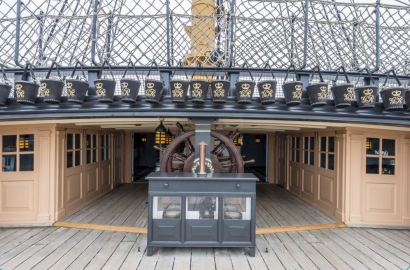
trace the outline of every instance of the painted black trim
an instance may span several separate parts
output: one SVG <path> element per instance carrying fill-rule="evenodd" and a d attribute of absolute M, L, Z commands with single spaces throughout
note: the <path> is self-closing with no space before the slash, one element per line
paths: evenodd
<path fill-rule="evenodd" d="M 149 117 L 166 117 L 231 118 L 288 120 L 322 121 L 339 122 L 366 123 L 390 125 L 410 125 L 410 112 L 406 111 L 391 112 L 385 111 L 382 103 L 377 103 L 374 109 L 358 109 L 356 101 L 350 108 L 336 108 L 333 101 L 328 101 L 326 106 L 316 108 L 312 108 L 308 99 L 302 99 L 302 104 L 295 106 L 286 106 L 284 98 L 277 98 L 275 104 L 269 105 L 260 105 L 260 98 L 254 98 L 251 105 L 239 105 L 233 98 L 229 98 L 227 104 L 214 104 L 209 96 L 204 104 L 194 104 L 188 99 L 186 103 L 180 104 L 173 103 L 170 96 L 162 97 L 160 104 L 149 104 L 140 95 L 135 104 L 122 103 L 120 96 L 115 96 L 112 104 L 99 103 L 96 96 L 87 96 L 83 104 L 67 103 L 67 97 L 63 97 L 60 104 L 51 104 L 45 103 L 42 97 L 37 98 L 35 105 L 28 105 L 18 104 L 15 98 L 9 98 L 7 106 L 0 106 L 0 120 L 54 119 L 75 118 L 109 118 L 128 117 L 132 118 Z"/>

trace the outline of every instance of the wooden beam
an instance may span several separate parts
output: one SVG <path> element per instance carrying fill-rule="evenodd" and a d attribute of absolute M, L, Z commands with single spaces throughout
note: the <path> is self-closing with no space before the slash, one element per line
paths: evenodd
<path fill-rule="evenodd" d="M 74 223 L 68 222 L 60 222 L 58 221 L 53 224 L 54 227 L 74 228 L 81 229 L 104 230 L 105 231 L 128 232 L 132 233 L 147 234 L 147 228 L 136 227 L 122 226 L 105 225 L 99 224 Z"/>
<path fill-rule="evenodd" d="M 346 228 L 347 226 L 346 224 L 342 223 L 330 223 L 326 224 L 320 224 L 308 225 L 292 226 L 276 227 L 258 228 L 256 229 L 256 233 L 257 235 L 264 234 L 279 233 L 290 232 L 303 231 L 316 230 L 329 229 L 342 228 Z"/>
<path fill-rule="evenodd" d="M 97 224 L 76 223 L 66 222 L 60 222 L 58 221 L 53 224 L 54 227 L 61 227 L 70 228 L 83 229 L 102 230 L 106 231 L 127 232 L 132 233 L 147 234 L 147 228 L 136 227 L 107 225 Z M 345 228 L 348 226 L 343 223 L 330 223 L 326 224 L 318 224 L 310 225 L 290 226 L 278 227 L 256 228 L 256 235 L 277 233 L 292 232 L 300 231 L 319 230 L 326 229 Z"/>

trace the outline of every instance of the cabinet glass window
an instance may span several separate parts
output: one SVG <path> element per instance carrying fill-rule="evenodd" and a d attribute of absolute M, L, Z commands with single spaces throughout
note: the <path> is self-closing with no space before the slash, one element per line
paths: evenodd
<path fill-rule="evenodd" d="M 68 169 L 69 168 L 79 166 L 81 165 L 81 145 L 82 147 L 81 140 L 81 134 L 77 134 L 69 133 L 67 135 L 67 160 L 66 164 Z"/>
<path fill-rule="evenodd" d="M 300 141 L 300 137 L 291 137 L 291 161 L 295 162 L 299 162 L 299 157 Z"/>
<path fill-rule="evenodd" d="M 304 137 L 304 145 L 303 150 L 304 154 L 303 161 L 305 164 L 314 165 L 314 137 Z"/>
<path fill-rule="evenodd" d="M 396 140 L 392 139 L 370 138 L 366 138 L 366 174 L 372 174 L 395 175 L 395 158 Z"/>
<path fill-rule="evenodd" d="M 173 197 L 165 196 L 167 197 L 154 196 L 153 199 L 153 205 L 152 203 L 153 211 L 153 219 L 180 219 L 181 217 L 181 197 Z"/>
<path fill-rule="evenodd" d="M 235 220 L 250 220 L 251 218 L 251 197 L 224 197 L 223 212 L 223 217 L 224 219 Z"/>
<path fill-rule="evenodd" d="M 190 197 L 186 197 L 186 219 L 218 219 L 218 202 L 217 197 L 199 197 L 194 196 Z"/>
<path fill-rule="evenodd" d="M 319 157 L 320 167 L 325 169 L 334 170 L 335 162 L 335 137 L 331 136 L 322 136 L 324 137 L 320 137 L 320 150 Z"/>
<path fill-rule="evenodd" d="M 28 171 L 34 171 L 34 134 L 23 134 L 19 135 L 6 135 L 2 136 L 2 172 Z"/>
<path fill-rule="evenodd" d="M 101 135 L 101 160 L 109 160 L 110 158 L 109 154 L 110 140 L 110 136 L 108 135 Z"/>
<path fill-rule="evenodd" d="M 97 162 L 97 135 L 95 134 L 88 134 L 86 135 L 87 145 L 87 153 L 86 160 L 87 164 Z"/>

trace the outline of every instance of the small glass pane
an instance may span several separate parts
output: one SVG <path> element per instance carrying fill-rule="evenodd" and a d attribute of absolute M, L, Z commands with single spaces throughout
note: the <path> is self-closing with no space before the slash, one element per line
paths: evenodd
<path fill-rule="evenodd" d="M 295 148 L 295 137 L 292 137 L 291 140 L 291 148 Z"/>
<path fill-rule="evenodd" d="M 320 151 L 326 151 L 326 137 L 321 137 L 320 144 Z"/>
<path fill-rule="evenodd" d="M 103 135 L 101 135 L 101 147 L 104 147 L 105 145 L 105 136 Z"/>
<path fill-rule="evenodd" d="M 380 139 L 376 138 L 367 138 L 366 141 L 366 154 L 379 155 L 380 143 Z"/>
<path fill-rule="evenodd" d="M 67 152 L 67 168 L 69 168 L 73 167 L 73 152 Z"/>
<path fill-rule="evenodd" d="M 296 137 L 296 148 L 299 149 L 300 149 L 300 137 Z"/>
<path fill-rule="evenodd" d="M 106 136 L 106 140 L 105 138 L 106 141 L 105 146 L 108 147 L 110 146 L 110 141 L 109 137 L 111 136 L 107 135 Z"/>
<path fill-rule="evenodd" d="M 322 168 L 326 168 L 326 155 L 325 153 L 321 153 L 320 156 L 320 167 Z"/>
<path fill-rule="evenodd" d="M 314 141 L 315 143 L 314 137 L 310 137 L 310 150 L 314 150 Z"/>
<path fill-rule="evenodd" d="M 291 161 L 295 161 L 295 151 L 293 150 L 291 150 Z"/>
<path fill-rule="evenodd" d="M 328 137 L 328 152 L 334 152 L 334 147 L 335 137 Z"/>
<path fill-rule="evenodd" d="M 81 164 L 81 151 L 75 151 L 75 166 L 80 166 Z"/>
<path fill-rule="evenodd" d="M 307 150 L 309 149 L 309 137 L 304 137 L 304 149 Z"/>
<path fill-rule="evenodd" d="M 223 212 L 223 219 L 238 220 L 250 220 L 251 218 L 251 197 L 224 197 Z"/>
<path fill-rule="evenodd" d="M 3 166 L 2 171 L 5 172 L 12 171 L 16 171 L 16 155 L 3 155 L 2 158 L 2 162 Z"/>
<path fill-rule="evenodd" d="M 181 217 L 181 197 L 159 197 L 155 196 L 154 198 L 153 196 L 153 219 L 180 219 Z"/>
<path fill-rule="evenodd" d="M 94 145 L 91 147 L 96 148 L 97 148 L 97 135 L 95 134 L 93 134 L 93 141 L 92 139 L 93 143 L 92 145 Z"/>
<path fill-rule="evenodd" d="M 97 162 L 97 149 L 93 149 L 93 162 Z"/>
<path fill-rule="evenodd" d="M 32 134 L 26 134 L 24 135 L 20 135 L 19 138 L 19 146 L 20 152 L 29 151 L 34 151 L 34 135 Z"/>
<path fill-rule="evenodd" d="M 20 171 L 34 171 L 34 154 L 21 154 L 20 157 Z"/>
<path fill-rule="evenodd" d="M 87 164 L 90 164 L 92 161 L 91 154 L 92 154 L 91 150 L 87 150 L 86 159 Z"/>
<path fill-rule="evenodd" d="M 86 136 L 86 146 L 87 148 L 91 148 L 92 145 L 91 136 L 92 135 L 88 134 Z"/>
<path fill-rule="evenodd" d="M 382 142 L 382 155 L 385 156 L 395 156 L 395 140 L 387 139 L 383 139 Z"/>
<path fill-rule="evenodd" d="M 307 164 L 308 164 L 309 151 L 308 153 L 308 151 L 304 151 L 304 163 Z"/>
<path fill-rule="evenodd" d="M 334 170 L 334 154 L 328 154 L 328 169 L 333 170 Z"/>
<path fill-rule="evenodd" d="M 103 147 L 101 150 L 101 161 L 104 161 L 105 159 L 105 150 Z"/>
<path fill-rule="evenodd" d="M 218 204 L 217 197 L 187 197 L 186 200 L 187 200 L 186 205 L 186 219 L 218 219 Z"/>
<path fill-rule="evenodd" d="M 310 165 L 314 165 L 314 152 L 310 152 L 310 158 L 309 163 Z"/>
<path fill-rule="evenodd" d="M 299 162 L 299 150 L 295 150 L 295 162 Z"/>
<path fill-rule="evenodd" d="M 379 174 L 379 158 L 377 157 L 366 157 L 366 173 L 369 174 Z"/>
<path fill-rule="evenodd" d="M 68 135 L 67 133 L 67 149 L 69 150 L 73 149 L 73 134 L 69 133 Z"/>
<path fill-rule="evenodd" d="M 111 149 L 107 148 L 106 149 L 106 158 L 107 160 L 110 159 L 109 150 Z"/>
<path fill-rule="evenodd" d="M 75 134 L 75 148 L 77 149 L 81 149 L 81 134 Z"/>
<path fill-rule="evenodd" d="M 3 152 L 16 152 L 16 145 L 17 135 L 6 135 L 8 136 L 3 136 Z"/>
<path fill-rule="evenodd" d="M 382 174 L 386 174 L 393 175 L 395 174 L 395 159 L 393 158 L 382 158 Z"/>

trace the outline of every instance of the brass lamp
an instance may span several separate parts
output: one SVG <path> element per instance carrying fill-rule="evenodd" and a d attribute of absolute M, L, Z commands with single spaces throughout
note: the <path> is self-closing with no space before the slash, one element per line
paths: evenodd
<path fill-rule="evenodd" d="M 143 134 L 141 139 L 143 143 L 144 142 L 147 142 L 147 138 L 146 134 Z"/>
<path fill-rule="evenodd" d="M 166 132 L 167 132 L 165 127 L 161 121 L 159 126 L 156 128 L 155 143 L 158 147 L 165 146 L 166 144 Z"/>

